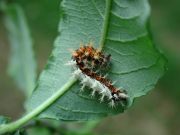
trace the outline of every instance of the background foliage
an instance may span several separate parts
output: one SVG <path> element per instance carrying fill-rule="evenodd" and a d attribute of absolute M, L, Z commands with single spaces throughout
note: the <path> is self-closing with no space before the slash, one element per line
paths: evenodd
<path fill-rule="evenodd" d="M 179 76 L 176 74 L 180 73 L 179 69 L 180 65 L 179 60 L 180 56 L 179 49 L 180 49 L 178 44 L 179 40 L 178 36 L 179 32 L 179 26 L 180 18 L 177 17 L 180 12 L 177 6 L 179 2 L 178 0 L 174 0 L 170 5 L 168 1 L 160 1 L 150 1 L 152 4 L 152 18 L 151 20 L 156 42 L 163 47 L 169 60 L 169 70 L 165 77 L 159 82 L 158 88 L 147 96 L 143 97 L 135 103 L 135 105 L 126 113 L 122 115 L 103 120 L 96 130 L 99 134 L 105 131 L 109 133 L 119 133 L 128 134 L 132 133 L 141 134 L 159 134 L 157 135 L 179 134 L 179 132 L 176 128 L 179 122 L 178 107 L 180 97 L 179 91 L 179 87 L 178 82 L 180 82 Z M 36 42 L 35 49 L 38 59 L 38 71 L 40 71 L 44 66 L 47 58 L 52 48 L 51 44 L 53 40 L 57 33 L 55 33 L 58 22 L 58 15 L 55 13 L 59 11 L 58 6 L 58 0 L 53 1 L 49 4 L 50 1 L 37 1 L 33 0 L 27 3 L 25 1 L 17 0 L 24 8 L 26 12 L 30 26 L 33 30 L 32 29 L 32 34 L 35 38 Z M 22 110 L 22 100 L 23 94 L 17 91 L 18 88 L 14 85 L 13 81 L 7 76 L 5 72 L 6 68 L 7 64 L 6 58 L 8 57 L 8 53 L 7 39 L 3 36 L 5 31 L 3 27 L 0 27 L 0 43 L 1 41 L 0 50 L 0 58 L 2 62 L 0 66 L 3 72 L 1 72 L 0 79 L 1 79 L 0 84 L 1 94 L 0 94 L 2 102 L 0 104 L 1 108 L 0 113 L 9 116 L 13 116 L 13 118 L 17 118 L 21 114 Z M 107 123 L 111 122 L 113 121 L 114 125 L 107 127 Z M 11 102 L 11 107 L 5 105 L 4 103 L 8 103 Z M 37 20 L 41 20 L 45 23 L 38 23 Z M 119 123 L 119 121 L 123 121 L 123 124 Z M 127 130 L 131 126 L 131 131 Z M 146 126 L 142 128 L 145 122 Z M 12 95 L 6 93 L 13 93 Z M 14 112 L 10 111 L 14 109 Z M 55 19 L 48 19 L 53 18 Z"/>

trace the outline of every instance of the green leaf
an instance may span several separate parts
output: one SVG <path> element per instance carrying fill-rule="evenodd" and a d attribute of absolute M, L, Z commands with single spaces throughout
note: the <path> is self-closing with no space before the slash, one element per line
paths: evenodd
<path fill-rule="evenodd" d="M 0 116 L 0 125 L 8 123 L 10 119 L 8 117 Z"/>
<path fill-rule="evenodd" d="M 24 13 L 21 7 L 17 5 L 13 4 L 9 4 L 4 8 L 5 14 L 5 24 L 8 31 L 8 36 L 10 44 L 11 49 L 8 72 L 9 72 L 10 76 L 14 79 L 18 86 L 24 91 L 27 96 L 31 95 L 33 89 L 34 89 L 36 78 L 36 64 L 34 56 L 34 54 L 32 46 L 32 40 L 30 34 L 25 17 Z"/>
<path fill-rule="evenodd" d="M 71 76 L 72 69 L 64 64 L 71 60 L 71 53 L 67 50 L 71 49 L 75 49 L 79 48 L 81 42 L 86 43 L 93 42 L 96 48 L 100 47 L 104 52 L 112 55 L 111 68 L 109 74 L 109 78 L 114 81 L 117 81 L 116 86 L 119 87 L 123 87 L 127 92 L 130 98 L 129 106 L 131 105 L 134 98 L 144 95 L 150 90 L 152 89 L 164 72 L 165 58 L 157 51 L 152 42 L 146 27 L 147 20 L 150 12 L 149 6 L 147 0 L 72 0 L 64 0 L 61 5 L 63 14 L 60 21 L 59 30 L 59 35 L 56 40 L 52 54 L 49 59 L 46 67 L 40 76 L 37 87 L 29 101 L 27 107 L 29 111 L 38 110 L 38 106 L 44 103 L 50 99 L 53 99 L 60 89 L 68 81 Z M 51 103 L 49 107 L 39 115 L 40 118 L 49 118 L 65 120 L 86 120 L 95 119 L 123 112 L 125 108 L 118 106 L 115 108 L 109 108 L 106 102 L 100 103 L 98 100 L 98 96 L 92 99 L 89 95 L 90 91 L 88 88 L 84 93 L 80 93 L 80 85 L 77 81 L 63 96 L 54 102 Z"/>

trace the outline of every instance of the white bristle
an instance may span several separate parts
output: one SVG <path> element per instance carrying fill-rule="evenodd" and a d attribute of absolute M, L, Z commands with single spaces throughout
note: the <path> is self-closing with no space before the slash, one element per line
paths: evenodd
<path fill-rule="evenodd" d="M 82 73 L 80 69 L 78 69 L 76 70 L 71 74 L 76 78 L 79 78 L 81 74 Z"/>
<path fill-rule="evenodd" d="M 112 98 L 112 94 L 111 96 L 108 96 L 108 100 L 110 100 L 111 102 Z"/>
<path fill-rule="evenodd" d="M 83 84 L 86 84 L 86 86 L 88 82 L 89 84 L 89 78 L 87 76 L 81 80 L 82 85 Z"/>
<path fill-rule="evenodd" d="M 115 106 L 115 104 L 114 100 L 112 100 L 109 102 L 109 106 L 112 108 L 116 107 Z"/>
<path fill-rule="evenodd" d="M 100 102 L 100 103 L 104 101 L 104 99 L 105 95 L 101 95 Z"/>
<path fill-rule="evenodd" d="M 80 89 L 81 92 L 85 90 L 84 89 L 86 85 L 84 84 L 83 84 Z"/>
<path fill-rule="evenodd" d="M 98 84 L 95 80 L 91 87 L 91 89 L 96 89 L 94 90 L 98 89 Z"/>
<path fill-rule="evenodd" d="M 119 96 L 123 98 L 128 98 L 128 96 L 124 93 L 119 93 Z"/>
<path fill-rule="evenodd" d="M 76 64 L 76 61 L 72 60 L 73 61 L 69 61 L 66 65 L 72 66 L 74 70 L 73 74 L 72 72 L 73 77 L 74 77 L 81 81 L 80 82 L 82 85 L 80 91 L 81 92 L 83 91 L 86 86 L 92 89 L 92 91 L 90 95 L 92 97 L 94 96 L 96 92 L 100 94 L 101 96 L 99 100 L 101 101 L 99 102 L 103 102 L 105 97 L 107 97 L 107 98 L 110 102 L 109 101 L 109 106 L 112 108 L 114 108 L 116 104 L 114 100 L 114 98 L 116 99 L 121 98 L 125 99 L 128 98 L 127 94 L 123 93 L 115 94 L 112 96 L 111 90 L 100 82 L 95 79 L 92 78 L 88 76 L 81 71 Z M 116 82 L 115 80 L 112 84 L 114 85 Z M 107 73 L 104 77 L 105 78 L 107 77 Z M 119 102 L 123 105 L 125 105 L 121 102 Z M 98 72 L 100 71 L 96 71 L 96 73 Z M 120 88 L 118 89 L 123 89 L 121 88 Z"/>
<path fill-rule="evenodd" d="M 72 60 L 70 61 L 69 61 L 64 65 L 71 66 L 72 66 L 72 67 L 76 65 L 76 61 Z"/>
<path fill-rule="evenodd" d="M 115 99 L 118 99 L 118 95 L 116 94 L 114 94 Z"/>
<path fill-rule="evenodd" d="M 96 90 L 93 90 L 91 93 L 91 97 L 94 97 Z"/>
<path fill-rule="evenodd" d="M 102 77 L 105 78 L 109 75 L 107 74 Z"/>
<path fill-rule="evenodd" d="M 113 83 L 112 81 L 112 85 L 116 84 L 117 82 L 118 81 L 114 81 Z"/>
<path fill-rule="evenodd" d="M 100 93 L 100 94 L 104 94 L 108 91 L 103 87 L 102 87 Z"/>

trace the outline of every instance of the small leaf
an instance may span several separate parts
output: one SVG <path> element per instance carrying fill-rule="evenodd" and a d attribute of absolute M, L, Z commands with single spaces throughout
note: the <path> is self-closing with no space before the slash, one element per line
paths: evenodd
<path fill-rule="evenodd" d="M 10 60 L 9 64 L 9 68 L 8 70 L 10 75 L 15 81 L 20 88 L 24 91 L 27 96 L 31 95 L 33 89 L 34 89 L 36 78 L 36 63 L 34 58 L 34 54 L 32 46 L 32 40 L 30 34 L 25 17 L 24 13 L 20 6 L 19 6 L 15 4 L 8 4 L 5 9 L 5 24 L 8 31 L 8 35 L 11 48 Z"/>
<path fill-rule="evenodd" d="M 56 93 L 67 81 L 71 77 L 72 69 L 64 65 L 71 59 L 71 55 L 68 49 L 75 49 L 79 48 L 81 42 L 86 43 L 93 42 L 96 48 L 100 47 L 105 53 L 112 55 L 111 68 L 109 74 L 109 78 L 113 81 L 117 81 L 116 86 L 119 87 L 123 87 L 127 92 L 130 98 L 130 106 L 134 98 L 144 95 L 150 90 L 152 89 L 164 72 L 165 59 L 156 49 L 153 45 L 146 27 L 147 20 L 150 12 L 147 0 L 72 0 L 64 0 L 61 5 L 63 13 L 62 17 L 60 21 L 59 30 L 60 34 L 56 40 L 54 49 L 46 67 L 39 78 L 38 84 L 31 98 L 28 103 L 28 110 L 31 111 L 38 108 L 39 105 L 47 101 L 47 99 L 51 99 Z M 95 119 L 123 112 L 125 108 L 118 106 L 115 108 L 109 108 L 106 102 L 100 103 L 98 97 L 92 98 L 89 96 L 90 90 L 86 88 L 85 93 L 80 92 L 80 85 L 78 81 L 75 85 L 73 85 L 65 95 L 60 98 L 39 115 L 40 118 L 49 118 L 65 120 L 86 120 Z"/>

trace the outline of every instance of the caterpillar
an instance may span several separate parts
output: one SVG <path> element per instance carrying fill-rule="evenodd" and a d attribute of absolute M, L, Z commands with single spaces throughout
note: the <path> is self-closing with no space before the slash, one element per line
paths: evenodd
<path fill-rule="evenodd" d="M 124 101 L 127 101 L 128 96 L 125 91 L 115 87 L 111 80 L 109 79 L 105 76 L 100 75 L 100 73 L 104 72 L 109 67 L 111 55 L 106 55 L 101 51 L 99 49 L 95 49 L 90 42 L 89 44 L 82 46 L 78 49 L 72 52 L 72 60 L 67 63 L 67 65 L 71 65 L 73 68 L 74 72 L 72 73 L 74 77 L 81 81 L 82 87 L 81 86 L 81 91 L 83 91 L 85 87 L 90 87 L 88 88 L 92 89 L 91 96 L 94 96 L 96 92 L 97 93 L 101 95 L 100 102 L 103 102 L 105 97 L 111 102 L 109 102 L 109 106 L 114 107 L 115 107 L 116 104 L 120 103 L 123 105 Z"/>

